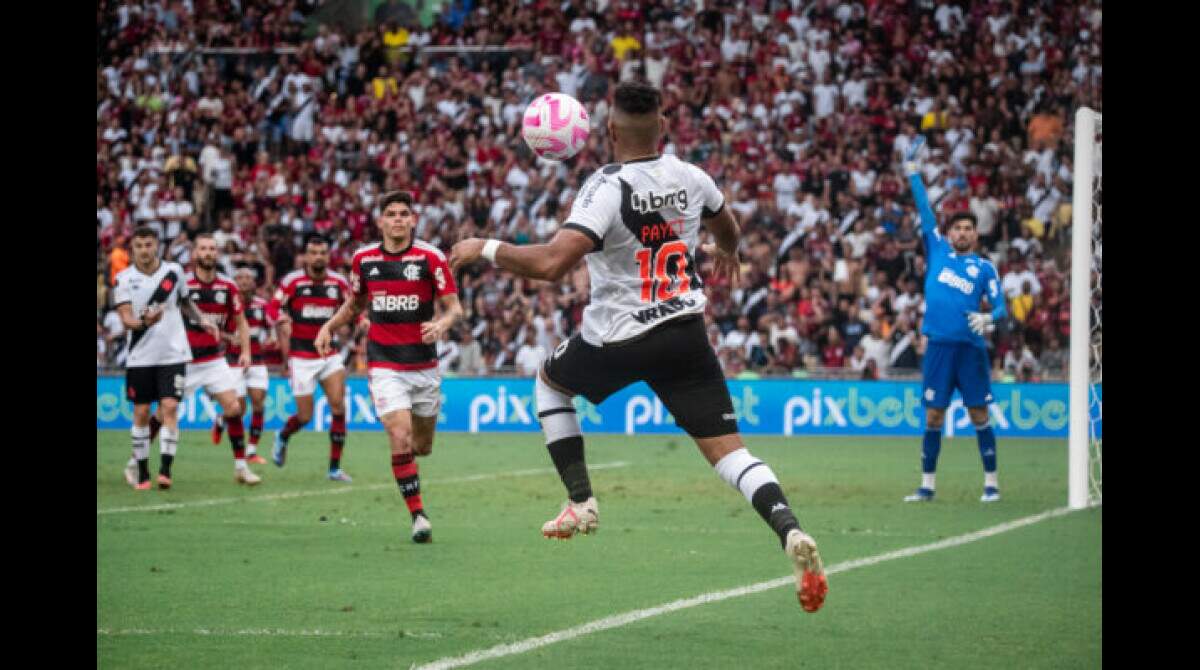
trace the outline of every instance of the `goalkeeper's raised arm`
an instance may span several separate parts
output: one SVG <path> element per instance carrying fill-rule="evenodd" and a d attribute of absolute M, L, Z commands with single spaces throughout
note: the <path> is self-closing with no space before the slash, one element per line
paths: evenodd
<path fill-rule="evenodd" d="M 925 141 L 924 135 L 918 135 L 911 144 L 904 161 L 903 166 L 904 171 L 909 180 L 915 204 L 917 208 L 921 228 L 926 247 L 930 248 L 934 241 L 941 241 L 942 237 L 937 228 L 937 219 L 928 198 L 927 192 L 921 175 L 920 166 L 916 159 L 917 154 Z"/>

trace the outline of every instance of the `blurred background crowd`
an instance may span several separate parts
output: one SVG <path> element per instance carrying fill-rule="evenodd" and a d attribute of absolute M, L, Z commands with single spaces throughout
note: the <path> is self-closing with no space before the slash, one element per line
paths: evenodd
<path fill-rule="evenodd" d="M 445 249 L 466 236 L 496 237 L 518 244 L 546 242 L 563 222 L 584 179 L 612 159 L 604 128 L 616 82 L 642 77 L 662 89 L 670 131 L 662 150 L 698 164 L 714 177 L 743 226 L 741 281 L 713 276 L 707 259 L 698 258 L 708 288 L 710 337 L 729 378 L 772 375 L 877 378 L 917 376 L 926 344 L 920 333 L 926 264 L 916 212 L 898 163 L 917 133 L 929 139 L 923 175 L 939 216 L 968 209 L 978 218 L 981 252 L 997 264 L 1010 314 L 989 340 L 995 379 L 1062 379 L 1066 375 L 1074 111 L 1082 105 L 1102 109 L 1102 14 L 1099 0 L 864 0 L 666 0 L 411 0 L 99 0 L 97 14 L 97 368 L 123 366 L 124 331 L 111 305 L 111 278 L 130 263 L 130 232 L 141 224 L 159 230 L 164 257 L 187 265 L 196 233 L 214 232 L 225 272 L 252 266 L 264 298 L 301 261 L 303 236 L 317 230 L 331 240 L 333 270 L 345 271 L 355 249 L 378 239 L 376 198 L 390 189 L 409 189 L 419 204 L 418 237 Z M 559 284 L 529 281 L 481 263 L 458 278 L 467 319 L 437 347 L 447 375 L 531 374 L 543 357 L 577 330 L 589 290 L 583 263 Z M 588 147 L 559 165 L 535 159 L 519 136 L 520 115 L 532 97 L 551 90 L 573 95 L 587 106 L 593 125 Z M 366 370 L 363 323 L 339 337 L 350 369 Z"/>

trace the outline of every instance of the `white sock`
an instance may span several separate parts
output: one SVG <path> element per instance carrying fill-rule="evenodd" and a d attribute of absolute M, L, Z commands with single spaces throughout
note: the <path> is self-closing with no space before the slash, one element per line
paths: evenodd
<path fill-rule="evenodd" d="M 244 458 L 239 459 L 235 457 L 235 471 L 242 471 L 247 470 L 247 464 Z"/>
<path fill-rule="evenodd" d="M 256 446 L 258 445 L 251 443 L 247 443 L 245 452 L 247 456 L 251 456 L 256 455 Z"/>
<path fill-rule="evenodd" d="M 713 466 L 718 475 L 731 486 L 740 491 L 749 502 L 753 503 L 753 496 L 760 486 L 767 483 L 779 483 L 771 468 L 749 453 L 745 447 L 729 453 Z"/>
<path fill-rule="evenodd" d="M 149 438 L 150 430 L 149 426 L 132 426 L 131 431 L 133 458 L 137 461 L 148 460 L 150 444 Z"/>
<path fill-rule="evenodd" d="M 921 487 L 931 490 L 935 490 L 935 483 L 936 473 L 922 473 L 922 482 Z"/>
<path fill-rule="evenodd" d="M 987 487 L 998 488 L 998 472 L 984 472 L 984 486 Z"/>
<path fill-rule="evenodd" d="M 164 427 L 160 430 L 159 438 L 160 444 L 160 454 L 176 455 L 178 440 L 178 430 Z"/>

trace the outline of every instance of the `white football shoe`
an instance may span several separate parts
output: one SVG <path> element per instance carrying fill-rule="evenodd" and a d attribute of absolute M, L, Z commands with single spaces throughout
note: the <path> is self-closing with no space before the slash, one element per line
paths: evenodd
<path fill-rule="evenodd" d="M 564 505 L 561 512 L 553 519 L 545 523 L 542 528 L 542 533 L 545 537 L 564 540 L 573 537 L 576 533 L 589 534 L 598 531 L 598 505 L 594 496 L 581 503 L 575 503 L 568 500 Z"/>
<path fill-rule="evenodd" d="M 123 472 L 126 482 L 132 487 L 136 488 L 139 483 L 139 471 L 136 459 L 130 458 L 125 467 Z"/>
<path fill-rule="evenodd" d="M 431 542 L 431 524 L 427 517 L 423 514 L 419 514 L 413 521 L 412 526 L 412 540 L 416 543 L 427 543 Z"/>
<path fill-rule="evenodd" d="M 804 610 L 812 613 L 820 609 L 828 592 L 828 585 L 822 561 L 813 538 L 799 529 L 793 529 L 788 533 L 785 551 L 792 560 L 797 589 L 797 597 Z"/>
<path fill-rule="evenodd" d="M 262 481 L 260 477 L 247 468 L 235 469 L 235 481 L 238 483 L 253 486 L 258 484 Z"/>

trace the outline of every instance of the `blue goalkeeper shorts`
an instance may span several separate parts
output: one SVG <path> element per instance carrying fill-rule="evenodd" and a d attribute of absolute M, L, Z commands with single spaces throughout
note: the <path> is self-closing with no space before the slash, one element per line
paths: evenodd
<path fill-rule="evenodd" d="M 960 390 L 965 407 L 981 407 L 993 401 L 990 386 L 990 367 L 987 350 L 968 343 L 941 343 L 929 342 L 923 362 L 923 404 L 926 408 L 947 409 L 955 389 Z"/>

